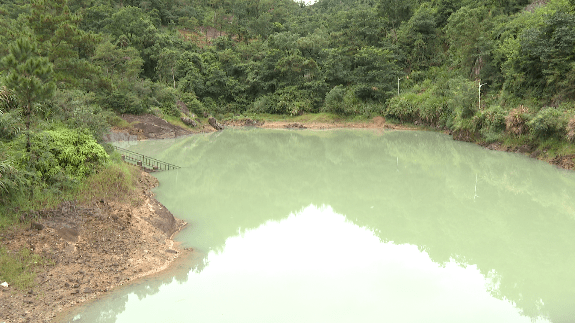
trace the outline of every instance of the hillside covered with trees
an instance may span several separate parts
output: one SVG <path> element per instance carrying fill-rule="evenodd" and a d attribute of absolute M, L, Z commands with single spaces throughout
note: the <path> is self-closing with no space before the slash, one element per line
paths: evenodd
<path fill-rule="evenodd" d="M 325 112 L 348 117 L 381 115 L 392 121 L 413 123 L 454 132 L 469 140 L 527 145 L 556 154 L 572 153 L 575 129 L 575 2 L 564 0 L 430 0 L 319 0 L 313 5 L 287 0 L 2 0 L 0 7 L 0 214 L 14 212 L 9 206 L 23 200 L 65 192 L 111 161 L 101 142 L 102 134 L 121 120 L 117 115 L 150 113 L 167 118 L 180 118 L 182 103 L 195 115 L 209 114 L 222 118 L 248 114 L 296 115 Z"/>

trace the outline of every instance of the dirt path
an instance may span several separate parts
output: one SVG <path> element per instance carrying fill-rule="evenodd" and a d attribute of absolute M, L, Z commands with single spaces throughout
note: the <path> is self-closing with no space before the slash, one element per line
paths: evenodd
<path fill-rule="evenodd" d="M 5 247 L 13 251 L 28 248 L 50 260 L 54 264 L 45 266 L 36 279 L 36 286 L 28 291 L 20 291 L 12 287 L 0 287 L 0 322 L 50 322 L 58 313 L 108 292 L 115 287 L 129 283 L 139 278 L 165 270 L 176 258 L 193 251 L 181 249 L 171 238 L 186 224 L 182 221 L 175 219 L 170 212 L 154 198 L 150 189 L 157 185 L 157 180 L 148 174 L 141 171 L 137 192 L 130 203 L 125 204 L 102 200 L 90 205 L 62 204 L 57 209 L 42 211 L 41 230 L 31 229 L 30 225 L 14 227 L 0 233 L 0 239 Z"/>

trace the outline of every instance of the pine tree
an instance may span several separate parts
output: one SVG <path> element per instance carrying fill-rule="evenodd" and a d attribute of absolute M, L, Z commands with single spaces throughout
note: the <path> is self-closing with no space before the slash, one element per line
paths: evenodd
<path fill-rule="evenodd" d="M 39 56 L 36 44 L 26 38 L 21 38 L 13 42 L 9 47 L 9 54 L 2 61 L 2 63 L 9 73 L 4 80 L 7 88 L 12 89 L 17 96 L 26 119 L 27 147 L 27 151 L 30 152 L 30 135 L 31 121 L 34 103 L 40 102 L 47 99 L 51 98 L 55 90 L 55 85 L 51 78 L 53 71 L 53 67 L 47 58 Z"/>

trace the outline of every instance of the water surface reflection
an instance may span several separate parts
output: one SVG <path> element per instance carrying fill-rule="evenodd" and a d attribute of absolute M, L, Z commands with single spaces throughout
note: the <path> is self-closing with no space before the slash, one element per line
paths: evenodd
<path fill-rule="evenodd" d="M 178 238 L 203 253 L 198 263 L 207 266 L 191 272 L 185 281 L 158 287 L 159 293 L 145 297 L 141 303 L 158 308 L 191 308 L 190 299 L 213 313 L 267 312 L 274 321 L 286 314 L 286 321 L 304 320 L 290 318 L 290 306 L 310 304 L 307 294 L 327 301 L 302 311 L 307 314 L 322 313 L 324 319 L 329 306 L 342 317 L 358 308 L 380 319 L 403 313 L 398 322 L 418 321 L 412 308 L 421 309 L 428 318 L 447 313 L 440 321 L 453 317 L 466 322 L 476 316 L 490 322 L 510 322 L 514 319 L 548 317 L 551 322 L 570 322 L 575 315 L 575 277 L 570 273 L 575 266 L 575 242 L 571 235 L 575 230 L 574 175 L 517 155 L 487 151 L 473 145 L 452 141 L 449 137 L 433 133 L 351 131 L 299 132 L 251 130 L 232 131 L 165 141 L 139 143 L 134 149 L 184 167 L 178 171 L 157 174 L 161 182 L 157 196 L 173 213 L 191 224 Z M 330 219 L 338 218 L 354 232 L 364 232 L 365 239 L 346 231 L 334 237 L 326 219 L 324 226 L 304 226 L 284 237 L 286 248 L 275 245 L 276 253 L 252 254 L 251 249 L 265 252 L 279 231 L 272 231 L 273 227 L 300 221 L 297 216 L 285 217 L 310 205 L 329 205 Z M 319 285 L 299 284 L 290 276 L 274 276 L 282 273 L 305 276 L 309 273 Z M 239 237 L 264 235 L 275 232 L 258 248 Z M 202 281 L 198 277 L 218 269 L 229 277 Z M 279 258 L 289 260 L 277 268 L 263 260 Z M 316 239 L 310 241 L 301 229 L 315 234 Z M 269 285 L 286 297 L 277 296 L 265 287 Z M 177 299 L 173 298 L 178 292 L 172 286 L 185 286 Z M 486 318 L 472 311 L 502 316 Z M 142 306 L 128 300 L 125 314 L 131 306 Z M 322 297 L 314 293 L 322 289 L 329 292 Z M 354 295 L 348 301 L 338 298 L 347 294 Z M 244 302 L 252 293 L 254 302 Z M 352 269 L 343 276 L 338 270 Z M 508 304 L 513 304 L 517 307 L 510 312 Z M 213 304 L 200 303 L 211 298 Z M 320 265 L 314 277 L 314 265 Z"/>

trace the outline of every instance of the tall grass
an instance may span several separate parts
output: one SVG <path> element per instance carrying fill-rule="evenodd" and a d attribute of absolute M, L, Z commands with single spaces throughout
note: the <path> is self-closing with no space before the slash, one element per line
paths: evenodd
<path fill-rule="evenodd" d="M 98 172 L 88 177 L 78 186 L 73 195 L 79 202 L 85 203 L 101 199 L 122 202 L 130 202 L 132 197 L 136 181 L 139 177 L 139 169 L 132 165 L 122 162 L 118 154 L 113 152 L 111 162 Z"/>
<path fill-rule="evenodd" d="M 120 156 L 116 153 L 112 153 L 111 160 L 98 170 L 69 188 L 63 190 L 46 187 L 34 187 L 34 191 L 31 196 L 24 191 L 19 194 L 14 194 L 10 196 L 10 200 L 5 203 L 0 204 L 0 229 L 7 227 L 17 222 L 23 214 L 29 213 L 40 210 L 53 208 L 65 201 L 76 201 L 80 203 L 89 203 L 93 201 L 105 199 L 121 202 L 131 202 L 132 194 L 136 182 L 138 178 L 139 171 L 137 167 L 125 163 L 121 161 Z"/>

